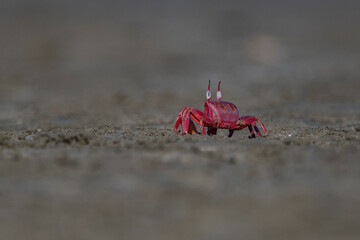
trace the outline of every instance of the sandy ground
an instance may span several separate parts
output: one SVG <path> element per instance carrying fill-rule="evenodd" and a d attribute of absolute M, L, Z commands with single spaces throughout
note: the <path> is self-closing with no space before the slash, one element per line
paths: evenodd
<path fill-rule="evenodd" d="M 354 26 L 358 20 L 349 7 L 345 9 L 331 8 L 344 22 L 330 21 L 334 16 L 315 8 L 309 15 L 314 24 L 310 25 L 301 8 L 285 6 L 285 23 L 276 18 L 277 8 L 272 8 L 272 19 L 262 7 L 241 16 L 232 8 L 209 7 L 206 12 L 181 5 L 177 16 L 168 5 L 169 14 L 150 14 L 152 22 L 147 22 L 143 11 L 136 12 L 137 21 L 131 20 L 128 15 L 118 16 L 112 12 L 107 19 L 101 11 L 92 18 L 93 7 L 78 16 L 60 4 L 60 17 L 55 14 L 57 7 L 48 6 L 50 13 L 46 14 L 37 8 L 25 8 L 29 13 L 20 11 L 23 5 L 9 3 L 2 16 L 1 40 L 0 95 L 0 239 L 16 239 L 227 239 L 360 239 L 360 229 L 360 61 L 359 29 Z M 232 138 L 227 138 L 227 131 L 221 130 L 217 136 L 179 136 L 171 129 L 181 107 L 190 106 L 203 110 L 208 78 L 215 84 L 221 79 L 223 99 L 237 104 L 241 115 L 254 115 L 260 118 L 269 130 L 262 138 L 250 139 L 248 130 L 237 131 Z M 256 18 L 257 14 L 269 20 L 264 23 Z M 174 30 L 170 23 L 178 25 Z"/>

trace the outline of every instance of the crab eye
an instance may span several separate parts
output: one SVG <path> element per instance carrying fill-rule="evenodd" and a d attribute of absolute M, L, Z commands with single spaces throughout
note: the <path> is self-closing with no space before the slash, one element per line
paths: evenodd
<path fill-rule="evenodd" d="M 221 92 L 219 90 L 217 93 L 217 99 L 220 100 L 221 98 Z"/>
<path fill-rule="evenodd" d="M 208 91 L 206 93 L 206 98 L 209 99 L 211 98 L 211 93 L 212 92 Z"/>

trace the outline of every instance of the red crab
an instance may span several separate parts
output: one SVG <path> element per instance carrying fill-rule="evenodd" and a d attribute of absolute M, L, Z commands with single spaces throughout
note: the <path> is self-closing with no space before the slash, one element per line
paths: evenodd
<path fill-rule="evenodd" d="M 239 117 L 239 113 L 235 104 L 229 102 L 221 101 L 220 82 L 218 84 L 217 101 L 213 101 L 211 98 L 210 85 L 210 79 L 209 81 L 208 89 L 206 95 L 207 100 L 205 102 L 204 108 L 204 113 L 197 109 L 192 107 L 184 107 L 179 113 L 174 125 L 174 129 L 177 134 L 180 134 L 177 130 L 180 123 L 182 126 L 182 134 L 189 134 L 198 133 L 193 121 L 200 125 L 201 134 L 206 135 L 205 127 L 208 127 L 207 134 L 210 135 L 216 135 L 218 128 L 223 129 L 229 129 L 229 133 L 228 137 L 232 137 L 235 130 L 239 130 L 248 127 L 251 135 L 250 138 L 255 138 L 254 128 L 260 138 L 261 134 L 256 124 L 257 121 L 265 132 L 267 131 L 263 123 L 257 118 L 253 116 L 245 116 Z"/>

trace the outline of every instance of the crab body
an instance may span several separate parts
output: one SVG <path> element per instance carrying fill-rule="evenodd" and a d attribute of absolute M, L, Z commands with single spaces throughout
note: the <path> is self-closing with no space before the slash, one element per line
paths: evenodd
<path fill-rule="evenodd" d="M 264 131 L 267 132 L 267 131 L 263 123 L 257 118 L 253 116 L 245 116 L 239 117 L 239 112 L 235 104 L 221 100 L 220 81 L 218 85 L 217 101 L 213 101 L 211 98 L 210 87 L 210 80 L 207 93 L 206 94 L 207 99 L 206 99 L 203 112 L 195 108 L 189 107 L 184 107 L 179 113 L 174 125 L 174 129 L 178 134 L 177 129 L 181 123 L 183 134 L 189 134 L 198 133 L 195 126 L 194 122 L 200 125 L 201 134 L 206 134 L 205 127 L 208 127 L 207 134 L 210 135 L 216 135 L 218 129 L 229 129 L 229 137 L 231 137 L 235 130 L 239 130 L 248 127 L 252 138 L 255 138 L 254 130 L 260 138 L 261 134 L 255 123 L 258 122 Z"/>

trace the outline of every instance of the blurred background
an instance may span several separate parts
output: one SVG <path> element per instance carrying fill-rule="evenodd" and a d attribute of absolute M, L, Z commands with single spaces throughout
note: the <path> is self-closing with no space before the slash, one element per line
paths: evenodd
<path fill-rule="evenodd" d="M 358 1 L 332 1 L 323 2 L 303 1 L 191 1 L 80 1 L 2 0 L 0 11 L 0 54 L 1 108 L 11 109 L 14 115 L 27 109 L 28 116 L 21 116 L 19 122 L 32 123 L 31 114 L 35 111 L 41 111 L 50 122 L 62 117 L 51 115 L 52 106 L 57 107 L 55 115 L 71 113 L 79 116 L 89 106 L 100 111 L 106 109 L 109 98 L 117 99 L 119 105 L 129 102 L 142 102 L 137 110 L 129 112 L 133 115 L 143 111 L 141 104 L 147 105 L 150 97 L 157 96 L 150 108 L 158 108 L 163 119 L 174 112 L 165 110 L 175 105 L 179 109 L 184 104 L 193 104 L 201 109 L 208 78 L 215 84 L 222 79 L 224 98 L 237 103 L 246 110 L 259 105 L 271 105 L 286 101 L 304 102 L 315 101 L 360 103 L 353 85 L 360 76 L 359 66 L 360 36 Z M 12 120 L 8 113 L 0 112 L 0 121 Z M 107 113 L 96 112 L 96 118 Z M 90 121 L 90 109 L 85 121 Z M 39 109 L 31 109 L 33 102 Z"/>
<path fill-rule="evenodd" d="M 134 0 L 130 1 L 16 0 L 0 0 L 0 238 L 8 239 L 99 239 L 233 239 L 235 235 L 247 239 L 359 239 L 360 181 L 359 150 L 360 93 L 360 2 L 353 0 L 335 1 L 288 0 L 258 1 L 218 1 Z M 221 80 L 223 99 L 235 103 L 241 115 L 255 115 L 261 118 L 270 131 L 266 138 L 249 140 L 244 130 L 229 140 L 225 132 L 213 138 L 199 136 L 177 137 L 172 130 L 173 123 L 182 106 L 191 106 L 202 110 L 209 78 L 212 82 L 214 96 L 217 82 Z"/>

